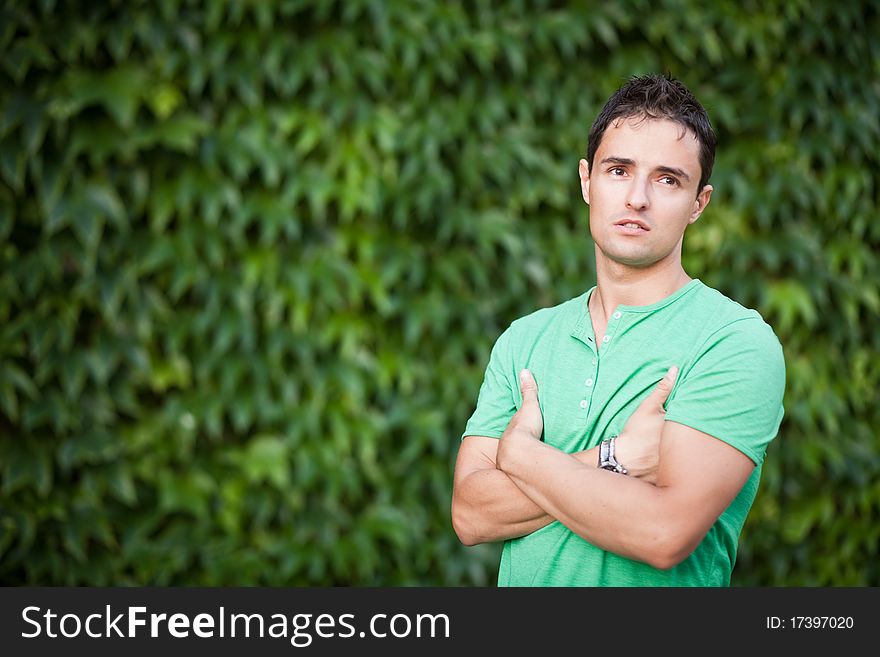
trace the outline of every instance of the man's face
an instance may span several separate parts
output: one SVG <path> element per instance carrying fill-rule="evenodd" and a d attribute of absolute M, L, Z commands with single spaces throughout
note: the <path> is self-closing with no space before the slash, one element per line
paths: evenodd
<path fill-rule="evenodd" d="M 611 261 L 631 267 L 646 268 L 659 263 L 680 262 L 682 241 L 685 227 L 697 220 L 709 201 L 713 187 L 707 185 L 697 194 L 701 170 L 699 159 L 699 143 L 692 132 L 671 120 L 635 117 L 612 122 L 606 130 L 595 155 L 591 174 L 584 159 L 580 161 L 580 174 L 584 199 L 590 207 L 590 231 L 599 252 Z"/>

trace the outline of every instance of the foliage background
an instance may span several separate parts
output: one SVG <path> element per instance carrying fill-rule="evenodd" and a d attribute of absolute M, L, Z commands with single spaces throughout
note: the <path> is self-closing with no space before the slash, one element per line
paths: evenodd
<path fill-rule="evenodd" d="M 590 123 L 608 95 L 631 75 L 659 71 L 681 78 L 705 104 L 720 136 L 712 205 L 685 240 L 687 270 L 765 316 L 784 344 L 788 371 L 786 418 L 768 454 L 761 490 L 744 531 L 734 585 L 880 586 L 880 446 L 877 389 L 880 382 L 880 223 L 877 219 L 880 97 L 880 23 L 875 2 L 719 1 L 385 3 L 373 0 L 262 2 L 25 2 L 5 0 L 0 19 L 0 580 L 7 585 L 492 585 L 500 545 L 463 548 L 450 528 L 449 511 L 452 465 L 494 339 L 516 317 L 577 295 L 595 282 L 592 250 L 576 175 Z"/>

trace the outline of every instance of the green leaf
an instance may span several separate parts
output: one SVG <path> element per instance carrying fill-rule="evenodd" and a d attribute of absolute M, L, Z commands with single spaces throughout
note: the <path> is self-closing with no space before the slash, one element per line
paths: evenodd
<path fill-rule="evenodd" d="M 2 474 L 3 474 L 2 489 L 3 494 L 7 495 L 25 488 L 30 488 L 36 491 L 41 497 L 45 497 L 49 494 L 53 480 L 52 466 L 48 454 L 44 451 L 39 451 L 29 448 L 14 448 L 6 454 L 6 461 L 3 465 Z"/>
<path fill-rule="evenodd" d="M 289 483 L 288 447 L 284 440 L 278 437 L 269 435 L 255 436 L 249 443 L 241 458 L 241 466 L 249 481 L 256 483 L 265 481 L 272 484 L 278 488 L 285 488 Z"/>
<path fill-rule="evenodd" d="M 76 69 L 69 72 L 64 79 L 64 91 L 75 112 L 81 108 L 96 104 L 104 107 L 120 126 L 126 129 L 132 127 L 136 113 L 146 92 L 148 79 L 147 71 L 133 64 L 124 64 L 106 71 Z"/>
<path fill-rule="evenodd" d="M 21 192 L 24 185 L 25 157 L 24 149 L 21 148 L 13 136 L 8 136 L 0 140 L 0 174 L 9 186 L 17 192 Z"/>

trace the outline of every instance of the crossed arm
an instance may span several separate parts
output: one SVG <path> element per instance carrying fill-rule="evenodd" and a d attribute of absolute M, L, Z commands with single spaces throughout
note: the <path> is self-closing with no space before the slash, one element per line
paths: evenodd
<path fill-rule="evenodd" d="M 598 547 L 667 570 L 688 557 L 743 486 L 755 466 L 749 458 L 731 446 L 691 427 L 663 420 L 662 404 L 672 387 L 673 375 L 664 379 L 628 421 L 618 440 L 619 457 L 634 476 L 625 476 L 597 468 L 597 448 L 569 455 L 539 440 L 543 427 L 536 384 L 529 373 L 522 378 L 523 403 L 500 439 L 469 435 L 462 441 L 455 469 L 452 510 L 453 525 L 462 542 L 469 545 L 523 536 L 557 520 Z"/>

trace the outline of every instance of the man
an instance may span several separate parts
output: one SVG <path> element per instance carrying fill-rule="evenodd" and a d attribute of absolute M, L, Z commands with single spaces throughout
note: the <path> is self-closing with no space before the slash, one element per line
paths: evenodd
<path fill-rule="evenodd" d="M 757 312 L 745 308 L 688 275 L 680 264 L 684 231 L 704 212 L 714 190 L 709 184 L 716 139 L 705 110 L 680 81 L 657 75 L 634 78 L 612 95 L 590 130 L 587 158 L 578 165 L 596 256 L 597 285 L 581 296 L 516 320 L 499 338 L 492 351 L 475 410 L 464 431 L 455 470 L 452 509 L 453 527 L 465 545 L 504 540 L 498 583 L 503 586 L 729 586 L 739 535 L 755 496 L 767 445 L 775 437 L 783 414 L 784 362 L 779 340 Z"/>

